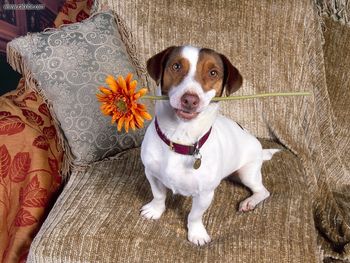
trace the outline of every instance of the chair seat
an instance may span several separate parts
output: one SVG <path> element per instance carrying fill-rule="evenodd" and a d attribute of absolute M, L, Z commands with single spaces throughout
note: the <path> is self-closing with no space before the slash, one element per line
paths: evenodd
<path fill-rule="evenodd" d="M 312 203 L 304 178 L 303 168 L 297 157 L 285 149 L 275 155 L 271 161 L 265 162 L 262 169 L 264 184 L 272 195 L 253 211 L 246 213 L 238 213 L 238 203 L 250 195 L 249 190 L 241 185 L 225 179 L 216 190 L 214 200 L 204 217 L 204 223 L 213 240 L 209 245 L 199 248 L 187 241 L 186 218 L 191 206 L 191 198 L 172 195 L 169 190 L 167 201 L 167 209 L 159 221 L 149 221 L 139 216 L 139 209 L 152 198 L 149 184 L 145 177 L 139 149 L 132 149 L 121 154 L 116 158 L 93 164 L 85 172 L 79 171 L 73 172 L 69 181 L 32 244 L 27 262 L 202 262 L 317 262 L 319 258 L 316 241 L 316 234 L 312 214 Z M 264 147 L 281 147 L 271 142 L 264 142 Z"/>

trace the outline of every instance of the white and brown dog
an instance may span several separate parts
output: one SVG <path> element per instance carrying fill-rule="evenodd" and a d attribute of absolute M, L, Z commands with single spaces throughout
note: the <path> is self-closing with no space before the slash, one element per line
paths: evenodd
<path fill-rule="evenodd" d="M 150 184 L 154 199 L 141 208 L 141 216 L 150 219 L 159 219 L 165 210 L 166 188 L 171 189 L 175 193 L 193 197 L 193 205 L 188 217 L 188 240 L 197 245 L 203 245 L 211 241 L 202 221 L 202 216 L 212 202 L 215 188 L 219 185 L 222 179 L 237 171 L 240 181 L 252 191 L 252 195 L 240 203 L 239 211 L 248 211 L 254 209 L 256 205 L 268 197 L 269 193 L 262 183 L 261 167 L 264 160 L 269 160 L 277 149 L 263 149 L 259 141 L 233 121 L 218 114 L 219 104 L 211 101 L 214 96 L 222 96 L 225 87 L 227 96 L 239 89 L 242 83 L 242 78 L 239 72 L 225 56 L 209 49 L 203 49 L 190 46 L 168 47 L 147 61 L 147 70 L 150 75 L 158 84 L 158 95 L 169 95 L 169 101 L 157 101 L 155 111 L 155 117 L 146 132 L 141 149 L 141 158 L 145 168 L 146 176 Z"/>

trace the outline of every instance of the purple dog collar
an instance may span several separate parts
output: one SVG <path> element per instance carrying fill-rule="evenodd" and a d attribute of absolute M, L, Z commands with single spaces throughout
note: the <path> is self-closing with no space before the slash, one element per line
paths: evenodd
<path fill-rule="evenodd" d="M 158 123 L 156 116 L 155 118 L 155 127 L 158 135 L 162 140 L 164 142 L 168 145 L 171 150 L 179 154 L 188 155 L 197 155 L 199 152 L 199 150 L 204 144 L 207 140 L 211 132 L 212 128 L 210 128 L 208 132 L 201 137 L 194 145 L 184 145 L 172 142 L 166 136 L 161 130 Z"/>

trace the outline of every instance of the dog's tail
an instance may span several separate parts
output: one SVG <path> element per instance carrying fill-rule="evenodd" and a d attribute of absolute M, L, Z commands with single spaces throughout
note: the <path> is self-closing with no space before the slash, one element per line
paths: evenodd
<path fill-rule="evenodd" d="M 278 149 L 263 149 L 263 158 L 264 162 L 266 160 L 270 160 L 273 156 L 276 153 L 282 150 Z"/>

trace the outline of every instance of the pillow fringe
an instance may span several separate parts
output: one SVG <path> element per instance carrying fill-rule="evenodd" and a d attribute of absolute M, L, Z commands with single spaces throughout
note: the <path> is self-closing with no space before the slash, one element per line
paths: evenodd
<path fill-rule="evenodd" d="M 23 69 L 22 59 L 19 53 L 12 47 L 11 47 L 8 43 L 6 47 L 7 61 L 15 71 L 16 71 L 23 74 Z"/>
<path fill-rule="evenodd" d="M 43 99 L 49 109 L 51 116 L 53 120 L 54 126 L 57 132 L 58 142 L 62 147 L 64 152 L 62 162 L 60 168 L 60 173 L 62 177 L 63 181 L 67 181 L 74 165 L 73 166 L 74 157 L 72 153 L 68 143 L 60 127 L 59 122 L 49 101 L 46 97 L 28 68 L 25 62 L 19 52 L 12 46 L 8 44 L 6 48 L 7 56 L 7 61 L 13 69 L 22 74 L 24 78 L 26 83 L 25 88 L 28 89 L 28 88 L 39 94 Z"/>
<path fill-rule="evenodd" d="M 147 85 L 148 81 L 148 75 L 146 69 L 145 71 L 145 66 L 142 66 L 139 60 L 139 58 L 136 46 L 134 43 L 132 34 L 128 28 L 125 22 L 115 11 L 112 11 L 114 16 L 115 21 L 122 41 L 130 58 L 130 60 L 134 67 L 139 78 L 143 83 L 143 86 Z"/>

